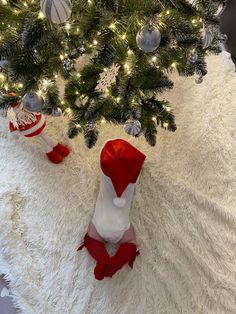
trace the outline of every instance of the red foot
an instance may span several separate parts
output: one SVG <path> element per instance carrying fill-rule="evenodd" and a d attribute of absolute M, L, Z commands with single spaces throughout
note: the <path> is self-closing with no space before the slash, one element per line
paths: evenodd
<path fill-rule="evenodd" d="M 110 258 L 106 249 L 104 243 L 101 242 L 92 238 L 87 234 L 86 234 L 84 238 L 84 242 L 83 243 L 78 249 L 78 250 L 82 250 L 84 246 L 85 247 L 93 258 L 97 261 L 96 266 L 94 270 L 95 279 L 100 280 L 104 279 L 104 275 L 106 271 L 107 271 L 109 266 Z"/>
<path fill-rule="evenodd" d="M 51 152 L 46 154 L 49 160 L 53 163 L 58 164 L 62 162 L 63 161 L 63 157 L 53 150 Z"/>
<path fill-rule="evenodd" d="M 137 247 L 135 244 L 131 243 L 124 243 L 122 244 L 121 244 L 117 251 L 115 255 L 110 258 L 110 262 L 108 267 L 105 272 L 105 277 L 111 277 L 126 264 L 127 264 L 132 268 L 133 268 L 133 264 L 136 258 L 140 253 L 137 251 Z"/>
<path fill-rule="evenodd" d="M 65 146 L 59 143 L 53 148 L 53 151 L 62 156 L 63 157 L 67 157 L 70 153 L 69 147 L 68 149 L 66 146 Z"/>

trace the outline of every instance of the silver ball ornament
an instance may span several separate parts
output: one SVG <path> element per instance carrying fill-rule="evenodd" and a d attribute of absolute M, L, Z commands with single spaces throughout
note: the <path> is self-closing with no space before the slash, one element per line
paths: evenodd
<path fill-rule="evenodd" d="M 61 108 L 57 107 L 56 107 L 52 109 L 52 116 L 55 117 L 60 117 L 62 115 L 62 111 Z"/>
<path fill-rule="evenodd" d="M 39 95 L 35 92 L 33 91 L 29 91 L 31 92 L 26 93 L 22 99 L 22 103 L 25 109 L 31 112 L 41 112 L 44 105 L 44 99 Z"/>
<path fill-rule="evenodd" d="M 203 81 L 203 76 L 199 76 L 199 77 L 195 79 L 195 81 L 197 84 L 201 84 Z"/>
<path fill-rule="evenodd" d="M 74 64 L 72 60 L 69 58 L 65 59 L 64 58 L 63 65 L 64 69 L 68 71 L 69 71 L 73 68 Z"/>
<path fill-rule="evenodd" d="M 143 51 L 147 53 L 150 52 L 152 52 L 158 48 L 160 44 L 161 40 L 161 35 L 160 31 L 156 28 L 152 27 L 144 26 L 138 33 L 136 37 L 136 41 L 139 48 Z"/>
<path fill-rule="evenodd" d="M 90 130 L 94 129 L 95 126 L 93 121 L 88 121 L 86 124 L 87 129 Z"/>
<path fill-rule="evenodd" d="M 60 24 L 64 23 L 65 22 L 70 18 L 72 11 L 72 7 L 71 0 L 41 0 L 40 3 L 41 9 L 44 14 L 47 18 L 49 20 L 55 23 Z"/>
<path fill-rule="evenodd" d="M 140 134 L 142 126 L 141 125 L 140 121 L 131 119 L 130 119 L 126 121 L 124 127 L 125 132 L 130 135 L 134 136 L 138 136 Z"/>

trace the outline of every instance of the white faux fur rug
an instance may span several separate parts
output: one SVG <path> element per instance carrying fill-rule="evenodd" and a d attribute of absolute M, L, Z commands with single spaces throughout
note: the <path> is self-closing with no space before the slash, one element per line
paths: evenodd
<path fill-rule="evenodd" d="M 72 141 L 74 151 L 64 163 L 57 166 L 49 163 L 40 152 L 38 145 L 28 139 L 13 140 L 8 133 L 5 121 L 0 122 L 0 270 L 11 282 L 10 286 L 16 303 L 24 314 L 128 314 L 223 313 L 236 313 L 236 178 L 236 75 L 232 64 L 227 56 L 209 57 L 209 73 L 202 85 L 196 85 L 193 78 L 176 78 L 175 89 L 167 96 L 173 100 L 178 128 L 176 133 L 159 131 L 157 147 L 150 148 L 143 138 L 135 139 L 125 136 L 121 127 L 103 126 L 97 147 L 91 150 L 85 148 L 82 137 Z M 132 220 L 136 229 L 141 252 L 132 271 L 127 267 L 113 278 L 98 282 L 93 277 L 94 263 L 85 250 L 78 254 L 76 250 L 81 241 L 93 212 L 99 184 L 99 151 L 105 140 L 117 137 L 126 138 L 148 155 L 139 185 L 136 190 L 132 213 Z M 66 128 L 65 118 L 51 118 L 48 129 L 49 133 L 62 136 Z"/>

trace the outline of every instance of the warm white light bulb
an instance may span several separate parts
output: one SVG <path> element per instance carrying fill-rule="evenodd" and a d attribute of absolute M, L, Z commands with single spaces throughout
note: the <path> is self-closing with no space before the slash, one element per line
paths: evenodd
<path fill-rule="evenodd" d="M 70 30 L 71 26 L 69 23 L 66 23 L 65 27 L 67 31 Z"/>
<path fill-rule="evenodd" d="M 41 10 L 38 15 L 39 20 L 40 19 L 44 19 L 45 17 L 45 16 Z"/>
<path fill-rule="evenodd" d="M 176 62 L 173 62 L 171 65 L 172 68 L 176 68 L 177 64 Z"/>
<path fill-rule="evenodd" d="M 111 30 L 115 30 L 116 26 L 115 23 L 111 23 L 109 26 L 109 27 Z"/>

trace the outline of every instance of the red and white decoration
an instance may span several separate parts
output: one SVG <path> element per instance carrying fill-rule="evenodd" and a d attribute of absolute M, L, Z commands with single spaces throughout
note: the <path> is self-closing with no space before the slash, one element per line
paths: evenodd
<path fill-rule="evenodd" d="M 12 108 L 8 110 L 9 128 L 12 134 L 17 135 L 21 135 L 27 137 L 36 137 L 42 143 L 44 152 L 47 156 L 50 161 L 57 164 L 62 162 L 65 157 L 69 155 L 70 152 L 68 148 L 54 140 L 50 138 L 45 134 L 44 130 L 46 126 L 45 116 L 38 112 L 35 113 L 27 111 L 24 107 L 22 103 L 16 101 L 12 106 Z"/>
<path fill-rule="evenodd" d="M 117 139 L 108 141 L 103 148 L 101 152 L 100 162 L 101 168 L 101 178 L 100 189 L 96 204 L 94 215 L 87 234 L 82 245 L 79 249 L 86 247 L 90 254 L 97 262 L 94 272 L 96 279 L 101 280 L 105 277 L 111 277 L 127 263 L 132 268 L 134 260 L 139 253 L 137 250 L 135 235 L 133 227 L 130 222 L 129 216 L 133 198 L 135 186 L 139 177 L 146 156 L 130 144 L 124 140 Z M 120 245 L 115 255 L 110 257 L 104 245 L 106 242 Z"/>

